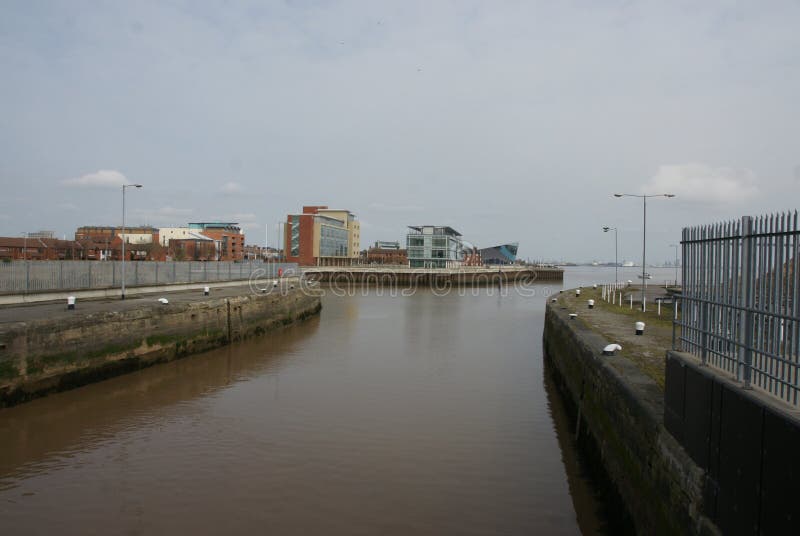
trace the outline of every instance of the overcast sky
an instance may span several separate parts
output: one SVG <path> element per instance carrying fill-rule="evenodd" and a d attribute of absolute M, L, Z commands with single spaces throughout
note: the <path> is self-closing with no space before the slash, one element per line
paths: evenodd
<path fill-rule="evenodd" d="M 639 199 L 614 199 L 611 193 L 675 193 L 677 198 L 648 203 L 648 259 L 670 259 L 683 226 L 800 207 L 800 2 L 532 2 L 365 2 L 203 2 L 195 1 L 43 2 L 5 0 L 0 25 L 0 236 L 48 228 L 72 238 L 76 226 L 121 224 L 121 183 L 138 182 L 145 186 L 128 194 L 128 223 L 162 225 L 220 219 L 240 221 L 250 243 L 276 242 L 275 223 L 309 203 L 353 210 L 362 221 L 362 242 L 404 239 L 405 225 L 450 224 L 478 247 L 519 240 L 521 257 L 534 259 L 613 260 L 613 236 L 602 234 L 602 225 L 618 226 L 621 258 L 641 259 L 642 205 Z"/>

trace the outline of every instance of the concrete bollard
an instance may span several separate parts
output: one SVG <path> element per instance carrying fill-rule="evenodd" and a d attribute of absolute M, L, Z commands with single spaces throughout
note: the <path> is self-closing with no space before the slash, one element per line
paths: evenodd
<path fill-rule="evenodd" d="M 593 310 L 595 301 L 593 299 L 589 299 L 588 302 L 588 308 Z"/>
<path fill-rule="evenodd" d="M 575 320 L 577 316 L 577 313 L 570 313 L 569 316 L 571 320 Z"/>
<path fill-rule="evenodd" d="M 556 303 L 557 302 L 557 298 L 552 298 L 551 301 L 552 303 Z"/>
<path fill-rule="evenodd" d="M 273 285 L 272 283 L 273 288 L 277 287 L 278 286 L 278 282 L 277 280 L 273 280 Z"/>
<path fill-rule="evenodd" d="M 622 350 L 622 349 L 621 345 L 617 344 L 610 344 L 603 348 L 603 355 L 606 356 L 611 356 L 615 355 L 616 351 Z"/>
<path fill-rule="evenodd" d="M 67 301 L 67 309 L 69 310 L 73 310 L 75 309 L 76 301 L 76 297 L 74 296 L 68 296 Z"/>
<path fill-rule="evenodd" d="M 169 303 L 168 299 L 162 297 L 158 299 L 159 303 L 163 304 L 161 305 L 166 305 Z"/>
<path fill-rule="evenodd" d="M 210 287 L 206 286 L 204 288 L 204 294 L 205 296 L 209 296 L 210 292 Z"/>
<path fill-rule="evenodd" d="M 640 336 L 644 334 L 643 333 L 645 328 L 645 323 L 643 322 L 636 322 L 635 325 L 635 334 Z"/>
<path fill-rule="evenodd" d="M 594 284 L 593 287 L 593 289 L 597 289 L 598 285 L 596 284 Z"/>
<path fill-rule="evenodd" d="M 575 294 L 576 292 L 576 297 L 579 297 L 581 294 L 581 290 L 579 287 L 577 290 L 576 288 Z"/>

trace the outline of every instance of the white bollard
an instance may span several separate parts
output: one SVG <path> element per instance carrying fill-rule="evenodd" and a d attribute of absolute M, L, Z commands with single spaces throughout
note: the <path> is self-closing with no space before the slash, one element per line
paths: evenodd
<path fill-rule="evenodd" d="M 594 307 L 594 303 L 595 303 L 593 299 L 589 299 L 588 302 L 588 307 L 589 309 L 593 309 Z"/>
<path fill-rule="evenodd" d="M 630 296 L 630 309 L 633 309 L 633 293 L 631 293 Z"/>
<path fill-rule="evenodd" d="M 575 290 L 576 294 L 576 297 L 579 297 L 581 293 L 581 289 L 579 288 Z"/>
<path fill-rule="evenodd" d="M 209 296 L 210 291 L 210 287 L 206 286 L 204 288 L 204 294 L 205 296 Z"/>
<path fill-rule="evenodd" d="M 635 334 L 640 336 L 644 334 L 643 333 L 645 328 L 645 323 L 643 322 L 636 322 L 635 325 Z"/>
<path fill-rule="evenodd" d="M 622 350 L 622 349 L 621 345 L 612 343 L 603 348 L 603 355 L 606 356 L 611 356 L 615 355 L 616 351 Z"/>
<path fill-rule="evenodd" d="M 577 313 L 570 313 L 569 316 L 571 320 L 575 320 L 576 316 L 577 318 Z"/>
<path fill-rule="evenodd" d="M 76 297 L 74 296 L 68 296 L 67 301 L 67 309 L 70 310 L 74 310 L 75 308 L 76 301 Z"/>
<path fill-rule="evenodd" d="M 159 298 L 158 301 L 163 305 L 167 305 L 169 303 L 168 299 L 164 298 Z"/>

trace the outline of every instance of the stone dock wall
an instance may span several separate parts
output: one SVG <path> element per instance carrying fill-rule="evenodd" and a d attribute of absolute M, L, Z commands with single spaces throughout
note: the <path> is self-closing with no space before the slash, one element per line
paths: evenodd
<path fill-rule="evenodd" d="M 576 432 L 580 449 L 590 453 L 589 459 L 595 460 L 617 503 L 621 506 L 629 524 L 640 534 L 719 534 L 718 528 L 703 514 L 704 471 L 691 458 L 664 426 L 664 392 L 653 380 L 640 371 L 634 363 L 621 356 L 602 356 L 602 349 L 609 341 L 586 325 L 581 319 L 570 320 L 566 309 L 557 303 L 548 303 L 543 339 L 545 358 L 566 402 L 576 416 Z"/>
<path fill-rule="evenodd" d="M 8 324 L 0 335 L 0 407 L 16 404 L 49 393 L 68 389 L 155 364 L 169 361 L 265 333 L 270 330 L 316 314 L 321 308 L 320 296 L 298 289 L 284 289 L 267 294 L 251 294 L 226 298 L 211 298 L 193 303 L 161 305 L 147 305 L 132 311 L 82 314 L 66 319 L 46 319 Z"/>

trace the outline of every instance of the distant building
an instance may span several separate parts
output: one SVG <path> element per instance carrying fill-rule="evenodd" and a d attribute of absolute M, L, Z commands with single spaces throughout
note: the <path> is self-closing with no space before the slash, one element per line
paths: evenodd
<path fill-rule="evenodd" d="M 348 210 L 330 209 L 326 206 L 304 206 L 302 214 L 291 214 L 287 216 L 284 244 L 286 262 L 296 262 L 304 267 L 318 265 L 325 266 L 350 265 L 359 256 L 360 246 L 360 224 L 354 214 Z"/>
<path fill-rule="evenodd" d="M 160 245 L 158 229 L 150 226 L 126 226 L 124 230 L 119 226 L 84 226 L 78 228 L 75 233 L 75 240 L 83 245 L 87 258 L 93 260 L 122 260 L 122 242 L 124 238 L 126 246 L 125 256 L 127 260 L 164 260 L 164 252 Z"/>
<path fill-rule="evenodd" d="M 39 238 L 54 239 L 55 235 L 54 231 L 40 230 L 41 231 L 27 233 L 27 238 Z"/>
<path fill-rule="evenodd" d="M 76 260 L 85 258 L 81 244 L 76 241 L 50 238 L 0 237 L 0 260 Z"/>
<path fill-rule="evenodd" d="M 410 231 L 407 235 L 407 255 L 410 268 L 444 268 L 461 266 L 463 258 L 461 234 L 448 226 L 427 226 L 409 226 Z"/>
<path fill-rule="evenodd" d="M 513 243 L 505 244 L 482 249 L 478 250 L 483 263 L 489 265 L 500 265 L 513 264 L 515 263 L 519 244 L 516 242 Z"/>
<path fill-rule="evenodd" d="M 205 236 L 219 242 L 218 252 L 218 256 L 217 260 L 226 261 L 240 261 L 244 259 L 244 252 L 245 236 L 236 222 L 195 222 L 188 224 L 189 229 Z"/>
<path fill-rule="evenodd" d="M 364 257 L 364 261 L 369 264 L 380 264 L 403 265 L 408 265 L 407 250 L 400 248 L 400 242 L 381 241 L 377 241 L 374 246 L 368 249 Z"/>
<path fill-rule="evenodd" d="M 195 234 L 185 238 L 174 238 L 170 239 L 167 245 L 169 258 L 175 261 L 215 261 L 218 257 L 218 242 L 212 239 L 199 234 Z"/>
<path fill-rule="evenodd" d="M 125 237 L 126 244 L 150 244 L 159 242 L 158 235 L 160 231 L 156 228 L 148 226 L 126 226 L 123 234 L 121 226 L 84 226 L 77 229 L 75 233 L 75 241 L 91 240 L 99 244 L 110 244 L 115 237 Z"/>

